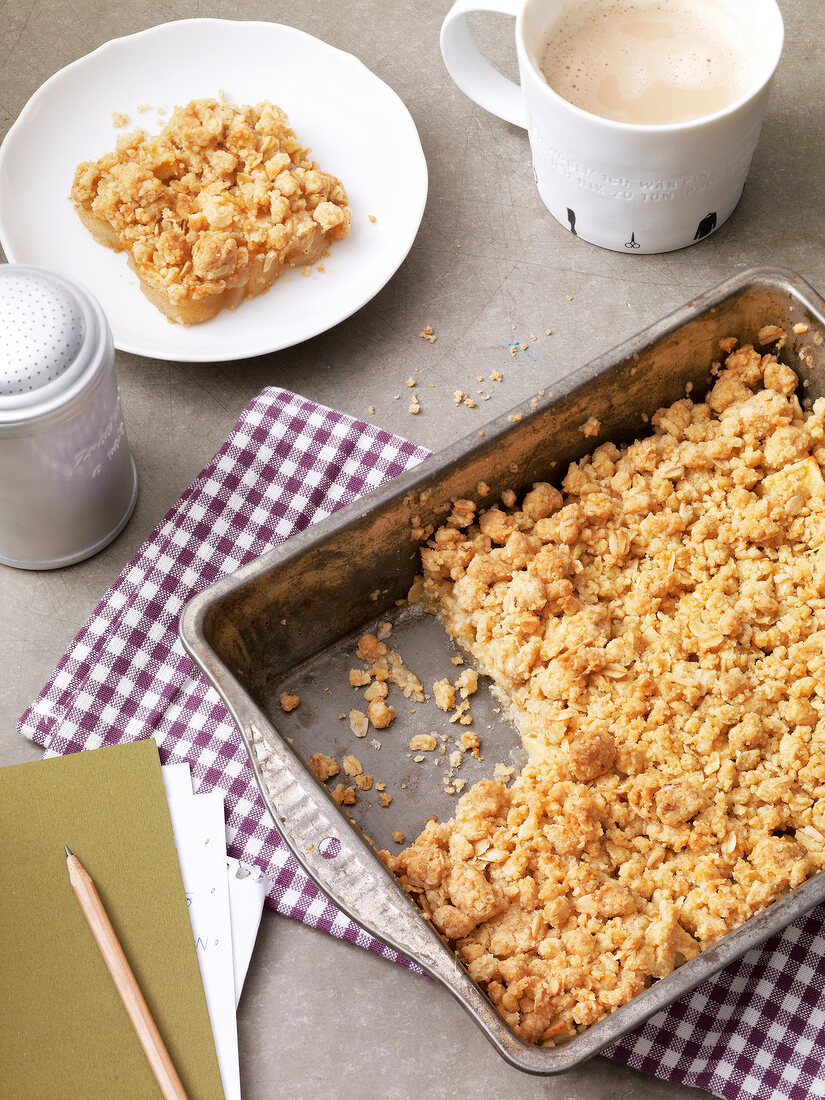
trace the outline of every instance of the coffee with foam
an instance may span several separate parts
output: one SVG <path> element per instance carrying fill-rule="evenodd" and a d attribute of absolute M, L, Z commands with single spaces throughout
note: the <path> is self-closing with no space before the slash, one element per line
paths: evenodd
<path fill-rule="evenodd" d="M 567 6 L 552 26 L 539 53 L 540 68 L 550 86 L 567 101 L 588 112 L 614 121 L 643 125 L 675 124 L 710 115 L 732 104 L 757 84 L 764 63 L 755 28 L 748 25 L 747 6 L 731 0 L 589 0 Z"/>

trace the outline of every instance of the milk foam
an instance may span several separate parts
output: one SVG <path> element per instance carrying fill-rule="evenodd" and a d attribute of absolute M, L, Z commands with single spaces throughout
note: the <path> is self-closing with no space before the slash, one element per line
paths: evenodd
<path fill-rule="evenodd" d="M 566 6 L 547 34 L 547 43 L 539 55 L 540 67 L 548 82 L 562 97 L 586 111 L 616 121 L 650 125 L 681 122 L 711 114 L 735 101 L 758 83 L 763 61 L 756 30 L 748 25 L 747 5 L 725 0 L 586 0 Z"/>

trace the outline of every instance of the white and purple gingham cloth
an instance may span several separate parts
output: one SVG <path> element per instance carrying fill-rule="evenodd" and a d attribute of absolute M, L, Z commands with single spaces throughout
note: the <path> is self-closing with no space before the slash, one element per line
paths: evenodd
<path fill-rule="evenodd" d="M 165 517 L 86 622 L 33 705 L 20 719 L 19 731 L 54 755 L 155 736 L 163 763 L 189 761 L 197 791 L 220 789 L 225 796 L 230 853 L 272 876 L 268 904 L 275 910 L 408 966 L 412 965 L 355 926 L 303 875 L 286 848 L 261 801 L 238 733 L 217 695 L 197 671 L 178 641 L 178 617 L 189 598 L 218 578 L 426 458 L 429 452 L 386 432 L 277 388 L 266 388 L 246 409 L 217 455 Z M 824 910 L 818 908 L 613 1046 L 607 1056 L 662 1078 L 703 1088 L 733 1100 L 806 1100 L 825 1096 L 825 951 Z"/>

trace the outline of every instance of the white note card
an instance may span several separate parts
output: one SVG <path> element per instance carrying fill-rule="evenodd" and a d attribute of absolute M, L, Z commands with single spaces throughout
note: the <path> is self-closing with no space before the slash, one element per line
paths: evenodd
<path fill-rule="evenodd" d="M 168 799 L 172 822 L 206 998 L 226 1100 L 240 1100 L 240 1082 L 235 1005 L 235 982 L 226 856 L 224 804 L 221 792 L 193 795 L 172 795 Z"/>
<path fill-rule="evenodd" d="M 239 861 L 227 855 L 232 940 L 235 980 L 235 1004 L 239 1002 L 258 932 L 268 883 L 267 877 L 258 872 L 243 875 Z"/>
<path fill-rule="evenodd" d="M 189 764 L 185 762 L 171 765 L 162 765 L 161 771 L 167 800 L 173 796 L 192 796 L 192 784 Z"/>

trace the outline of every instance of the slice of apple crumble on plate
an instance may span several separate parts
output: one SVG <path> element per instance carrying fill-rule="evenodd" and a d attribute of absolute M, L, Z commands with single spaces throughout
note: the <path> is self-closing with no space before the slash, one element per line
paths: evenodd
<path fill-rule="evenodd" d="M 175 109 L 167 125 L 154 137 L 140 129 L 119 138 L 114 152 L 77 166 L 71 194 L 81 220 L 98 241 L 117 251 L 126 250 L 145 296 L 172 321 L 189 325 L 201 323 L 269 289 L 287 265 L 304 266 L 317 262 L 333 242 L 349 234 L 351 212 L 341 180 L 321 170 L 298 140 L 282 110 L 268 102 L 239 107 L 213 99 L 201 99 Z"/>

